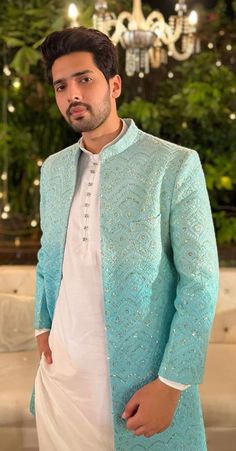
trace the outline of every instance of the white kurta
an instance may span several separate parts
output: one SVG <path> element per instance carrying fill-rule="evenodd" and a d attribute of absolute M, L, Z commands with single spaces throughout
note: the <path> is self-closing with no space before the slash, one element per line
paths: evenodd
<path fill-rule="evenodd" d="M 81 147 L 82 151 L 79 160 L 77 184 L 71 207 L 68 225 L 63 264 L 63 276 L 57 301 L 49 339 L 49 343 L 52 353 L 53 364 L 48 364 L 43 354 L 42 355 L 35 383 L 35 398 L 36 418 L 40 451 L 114 451 L 111 398 L 106 347 L 106 336 L 104 328 L 103 293 L 101 271 L 101 265 L 99 217 L 99 187 L 100 155 L 92 153 Z M 123 121 L 123 128 L 120 134 L 114 141 L 120 138 L 127 126 Z"/>

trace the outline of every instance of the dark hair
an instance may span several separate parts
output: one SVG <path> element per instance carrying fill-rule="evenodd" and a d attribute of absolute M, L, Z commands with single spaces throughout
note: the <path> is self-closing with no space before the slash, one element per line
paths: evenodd
<path fill-rule="evenodd" d="M 118 60 L 116 48 L 110 39 L 103 33 L 95 29 L 81 26 L 79 27 L 69 28 L 59 31 L 54 32 L 47 36 L 41 46 L 41 50 L 49 82 L 52 84 L 52 74 L 51 69 L 55 60 L 60 57 L 74 52 L 81 51 L 91 52 L 93 56 L 94 62 L 98 68 L 104 75 L 107 81 L 118 73 Z"/>

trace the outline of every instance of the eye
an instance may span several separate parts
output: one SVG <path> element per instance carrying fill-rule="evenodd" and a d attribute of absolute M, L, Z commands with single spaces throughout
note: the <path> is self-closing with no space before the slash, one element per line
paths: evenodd
<path fill-rule="evenodd" d="M 55 87 L 55 91 L 58 92 L 60 92 L 64 90 L 65 86 L 63 85 L 59 85 Z"/>
<path fill-rule="evenodd" d="M 80 82 L 83 83 L 89 83 L 87 82 L 92 81 L 92 78 L 88 77 L 85 77 L 81 79 Z"/>

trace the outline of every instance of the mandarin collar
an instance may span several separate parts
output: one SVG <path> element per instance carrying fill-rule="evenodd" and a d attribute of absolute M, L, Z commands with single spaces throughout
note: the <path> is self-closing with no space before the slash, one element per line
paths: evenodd
<path fill-rule="evenodd" d="M 80 150 L 87 154 L 98 157 L 97 159 L 103 161 L 122 152 L 128 148 L 134 142 L 139 131 L 138 127 L 135 124 L 133 120 L 129 118 L 122 119 L 125 123 L 126 129 L 124 133 L 124 125 L 119 135 L 110 143 L 106 144 L 102 150 L 98 154 L 94 154 L 90 152 L 82 146 L 82 136 L 78 142 Z"/>

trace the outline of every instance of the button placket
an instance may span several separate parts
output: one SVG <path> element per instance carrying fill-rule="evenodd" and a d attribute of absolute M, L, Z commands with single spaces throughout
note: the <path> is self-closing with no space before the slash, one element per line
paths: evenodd
<path fill-rule="evenodd" d="M 94 184 L 94 182 L 97 166 L 98 168 L 98 163 L 96 162 L 92 162 L 92 167 L 94 168 L 89 170 L 90 174 L 91 174 L 88 182 L 88 186 L 86 194 L 86 197 L 84 205 L 84 220 L 83 235 L 83 239 L 82 237 L 83 242 L 87 242 L 88 240 L 88 235 L 89 213 L 89 209 L 91 204 L 92 188 Z"/>

